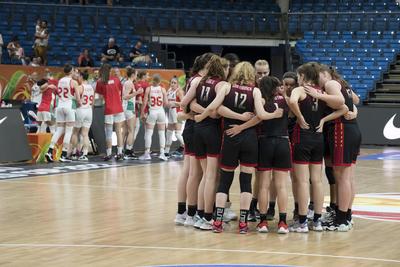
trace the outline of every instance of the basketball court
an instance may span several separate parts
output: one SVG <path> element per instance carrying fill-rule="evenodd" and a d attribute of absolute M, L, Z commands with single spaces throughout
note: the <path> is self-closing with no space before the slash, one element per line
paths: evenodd
<path fill-rule="evenodd" d="M 252 223 L 249 234 L 239 236 L 236 222 L 231 222 L 223 233 L 216 234 L 175 225 L 173 221 L 176 210 L 176 180 L 182 165 L 180 161 L 127 164 L 95 162 L 64 165 L 53 164 L 49 167 L 1 166 L 0 197 L 0 265 L 15 266 L 30 266 L 34 262 L 40 262 L 42 266 L 117 266 L 198 265 L 213 266 L 217 264 L 256 264 L 266 266 L 400 266 L 399 240 L 400 220 L 400 148 L 370 148 L 362 150 L 356 174 L 358 194 L 354 203 L 355 228 L 347 233 L 330 232 L 280 235 L 276 233 L 276 222 L 271 223 L 271 233 L 261 235 L 255 231 L 256 223 Z M 234 209 L 238 211 L 239 185 L 236 179 L 233 185 L 231 197 Z M 325 179 L 325 194 L 329 192 Z M 292 197 L 288 209 L 292 211 Z"/>

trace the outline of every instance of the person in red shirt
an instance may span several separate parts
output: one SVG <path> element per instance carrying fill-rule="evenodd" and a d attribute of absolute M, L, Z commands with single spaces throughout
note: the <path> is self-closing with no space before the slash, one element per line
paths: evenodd
<path fill-rule="evenodd" d="M 137 82 L 134 84 L 135 90 L 143 90 L 143 93 L 137 95 L 136 98 L 136 105 L 135 109 L 137 113 L 136 116 L 138 119 L 140 116 L 141 107 L 143 103 L 144 93 L 146 89 L 146 88 L 150 87 L 150 83 L 146 80 L 148 80 L 148 73 L 144 70 L 139 70 L 137 76 Z M 136 125 L 134 135 L 134 139 L 136 140 L 137 135 L 139 132 L 141 123 L 140 120 L 136 120 Z M 147 113 L 148 111 L 146 108 L 145 112 Z"/>
<path fill-rule="evenodd" d="M 115 131 L 117 135 L 117 160 L 123 160 L 123 137 L 121 129 L 125 120 L 122 104 L 122 91 L 123 87 L 118 77 L 110 76 L 111 66 L 108 64 L 103 64 L 99 71 L 100 77 L 96 85 L 96 93 L 100 94 L 103 98 L 105 103 L 105 131 L 107 147 L 106 155 L 107 156 L 103 159 L 107 161 L 112 159 L 112 140 L 113 126 L 115 127 Z"/>

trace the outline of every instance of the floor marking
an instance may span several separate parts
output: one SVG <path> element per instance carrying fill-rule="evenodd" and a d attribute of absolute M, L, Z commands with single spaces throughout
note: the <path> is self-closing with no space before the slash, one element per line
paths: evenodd
<path fill-rule="evenodd" d="M 314 254 L 291 252 L 270 251 L 254 250 L 228 249 L 206 248 L 198 248 L 176 247 L 149 246 L 120 245 L 108 245 L 76 244 L 37 244 L 23 243 L 19 244 L 13 243 L 2 243 L 0 247 L 7 248 L 29 247 L 34 248 L 104 248 L 138 249 L 163 250 L 176 250 L 180 251 L 184 250 L 189 251 L 198 251 L 215 252 L 238 253 L 270 254 L 275 255 L 292 255 L 297 256 L 318 257 L 335 258 L 353 260 L 372 261 L 387 262 L 396 263 L 400 263 L 400 260 L 389 259 L 375 258 L 366 257 L 348 256 L 335 255 L 323 254 Z"/>

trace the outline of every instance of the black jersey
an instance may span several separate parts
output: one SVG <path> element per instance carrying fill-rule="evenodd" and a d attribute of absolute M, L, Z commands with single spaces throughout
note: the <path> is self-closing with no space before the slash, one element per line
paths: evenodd
<path fill-rule="evenodd" d="M 225 96 L 223 103 L 224 106 L 237 113 L 242 114 L 246 112 L 254 112 L 254 103 L 253 92 L 255 87 L 253 86 L 241 85 L 235 84 L 231 86 L 229 94 Z M 230 128 L 230 125 L 237 124 L 242 124 L 244 121 L 227 118 L 224 118 L 224 128 L 226 129 Z"/>
<path fill-rule="evenodd" d="M 210 103 L 215 99 L 216 95 L 215 86 L 222 80 L 214 77 L 210 77 L 204 81 L 201 81 L 198 86 L 196 90 L 196 97 L 197 103 L 203 107 L 203 108 L 207 108 Z M 206 125 L 210 123 L 218 123 L 221 121 L 218 119 L 213 119 L 209 117 L 208 117 L 198 124 L 200 125 Z"/>
<path fill-rule="evenodd" d="M 186 94 L 191 86 L 191 84 L 195 78 L 200 77 L 202 76 L 196 73 L 192 77 L 187 80 L 185 88 L 185 92 Z M 185 123 L 185 129 L 188 128 L 192 128 L 194 125 L 194 120 L 188 119 Z M 185 111 L 187 113 L 191 112 L 190 111 L 190 105 L 188 105 Z"/>
<path fill-rule="evenodd" d="M 282 117 L 268 120 L 264 120 L 262 126 L 262 132 L 264 136 L 271 137 L 288 136 L 288 118 L 289 108 L 286 101 L 285 97 L 281 95 L 276 95 L 273 100 L 265 104 L 264 108 L 267 112 L 272 113 L 278 108 L 282 108 L 284 112 Z"/>
<path fill-rule="evenodd" d="M 302 132 L 308 132 L 315 133 L 316 131 L 316 127 L 319 126 L 321 119 L 323 118 L 326 111 L 326 103 L 310 96 L 307 94 L 305 99 L 299 101 L 299 104 L 300 110 L 305 120 L 309 125 L 310 129 L 301 129 Z M 319 87 L 315 87 L 313 88 L 317 90 L 321 93 L 323 92 L 322 91 Z"/>

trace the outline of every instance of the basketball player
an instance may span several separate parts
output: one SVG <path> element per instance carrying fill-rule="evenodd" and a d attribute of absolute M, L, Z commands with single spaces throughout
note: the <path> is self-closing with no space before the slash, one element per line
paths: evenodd
<path fill-rule="evenodd" d="M 290 227 L 292 232 L 308 233 L 307 214 L 307 207 L 309 196 L 309 178 L 312 184 L 315 210 L 312 227 L 313 231 L 323 231 L 321 221 L 321 217 L 323 202 L 323 191 L 321 178 L 323 150 L 323 139 L 322 130 L 325 122 L 336 118 L 344 114 L 348 111 L 347 107 L 343 105 L 344 99 L 334 95 L 330 96 L 326 95 L 324 99 L 326 102 L 322 101 L 307 94 L 309 91 L 318 93 L 322 95 L 323 93 L 319 86 L 318 63 L 310 63 L 304 64 L 297 69 L 298 80 L 300 86 L 294 89 L 291 94 L 290 101 L 290 105 L 291 109 L 297 118 L 297 123 L 293 134 L 294 148 L 294 157 L 293 161 L 296 174 L 298 190 L 297 191 L 297 196 L 299 204 L 299 222 Z M 327 101 L 331 106 L 340 105 L 341 109 L 337 112 L 335 112 L 326 117 L 323 117 Z"/>
<path fill-rule="evenodd" d="M 142 108 L 144 95 L 146 88 L 150 87 L 150 83 L 146 80 L 148 80 L 148 73 L 144 70 L 139 70 L 137 74 L 137 78 L 135 83 L 134 84 L 135 90 L 139 90 L 143 92 L 142 93 L 137 95 L 135 101 L 135 105 L 136 117 L 140 119 L 140 112 Z M 141 120 L 137 118 L 134 134 L 134 140 L 136 140 L 138 134 L 140 129 L 141 124 Z M 147 109 L 146 112 L 147 114 Z"/>
<path fill-rule="evenodd" d="M 180 101 L 183 97 L 183 91 L 179 87 L 178 81 L 177 77 L 173 77 L 170 82 L 170 87 L 167 92 L 167 96 L 169 104 L 168 117 L 168 125 L 166 137 L 166 147 L 165 151 L 168 158 L 170 155 L 170 149 L 172 142 L 172 138 L 175 130 L 175 135 L 180 144 L 180 148 L 184 146 L 184 141 L 182 135 L 182 125 L 181 121 L 178 121 L 177 114 L 181 111 L 180 106 Z M 178 151 L 183 151 L 183 149 L 178 149 Z"/>
<path fill-rule="evenodd" d="M 80 95 L 80 104 L 76 112 L 76 120 L 73 134 L 71 140 L 71 144 L 73 148 L 73 157 L 80 161 L 88 161 L 87 154 L 88 156 L 88 150 L 90 143 L 89 136 L 89 132 L 92 122 L 93 113 L 94 97 L 94 90 L 92 86 L 88 82 L 89 74 L 87 70 L 80 73 L 79 82 L 80 84 L 77 88 L 76 93 Z"/>
<path fill-rule="evenodd" d="M 212 230 L 213 219 L 213 209 L 215 198 L 216 183 L 218 167 L 218 159 L 221 147 L 221 139 L 222 135 L 220 126 L 221 120 L 209 117 L 194 125 L 195 150 L 196 158 L 200 160 L 200 164 L 203 172 L 204 188 L 204 215 L 202 224 L 199 229 L 206 230 Z M 216 93 L 224 87 L 229 85 L 225 80 L 229 71 L 229 65 L 227 60 L 223 59 L 218 56 L 213 55 L 208 63 L 206 76 L 202 78 L 196 89 L 196 103 L 205 108 L 215 99 Z"/>
<path fill-rule="evenodd" d="M 164 161 L 168 160 L 165 154 L 165 129 L 166 117 L 164 107 L 168 105 L 168 101 L 165 88 L 160 86 L 161 78 L 159 74 L 155 74 L 152 78 L 152 85 L 146 89 L 143 102 L 141 113 L 141 117 L 144 121 L 145 117 L 145 109 L 149 104 L 149 112 L 146 120 L 145 143 L 145 154 L 138 158 L 141 160 L 151 160 L 150 151 L 152 139 L 153 132 L 155 124 L 157 124 L 158 133 L 159 137 L 160 151 L 159 159 Z"/>
<path fill-rule="evenodd" d="M 220 179 L 216 197 L 216 218 L 213 224 L 213 231 L 218 233 L 223 231 L 223 218 L 227 199 L 234 176 L 234 171 L 240 163 L 240 208 L 239 233 L 244 234 L 248 232 L 248 225 L 247 220 L 252 194 L 252 187 L 251 182 L 252 174 L 257 163 L 258 152 L 256 131 L 254 126 L 260 121 L 255 117 L 253 126 L 246 129 L 237 135 L 233 137 L 224 134 L 221 152 Z M 253 119 L 254 105 L 254 95 L 256 89 L 254 85 L 255 73 L 253 66 L 248 62 L 242 62 L 237 64 L 230 79 L 232 85 L 228 84 L 219 88 L 216 95 L 215 99 L 211 102 L 203 113 L 195 116 L 196 122 L 200 123 L 203 119 L 207 118 L 208 114 L 219 107 L 218 112 L 223 116 L 224 130 L 228 130 L 233 125 L 242 123 L 242 121 L 248 121 Z"/>
<path fill-rule="evenodd" d="M 56 120 L 57 126 L 56 133 L 52 137 L 49 149 L 45 156 L 48 162 L 53 162 L 53 150 L 55 145 L 60 137 L 64 134 L 62 154 L 60 160 L 62 162 L 68 162 L 72 161 L 69 159 L 67 154 L 69 150 L 69 147 L 75 121 L 75 113 L 77 102 L 80 103 L 80 98 L 79 94 L 76 94 L 75 91 L 79 84 L 74 80 L 76 73 L 75 75 L 74 68 L 68 64 L 64 66 L 64 73 L 66 76 L 59 80 L 58 84 L 57 93 L 57 99 Z"/>
<path fill-rule="evenodd" d="M 255 105 L 258 117 L 263 120 L 262 129 L 262 134 L 259 139 L 258 172 L 259 170 L 259 192 L 260 222 L 257 226 L 258 232 L 263 233 L 268 232 L 267 213 L 268 196 L 271 181 L 276 189 L 278 200 L 279 214 L 278 233 L 286 235 L 289 231 L 286 221 L 287 207 L 287 201 L 288 197 L 286 187 L 286 183 L 291 166 L 291 152 L 288 134 L 288 115 L 289 109 L 285 97 L 279 94 L 281 84 L 279 80 L 275 77 L 264 76 L 259 82 L 261 93 L 255 97 Z M 270 118 L 272 112 L 279 112 L 281 116 Z"/>
<path fill-rule="evenodd" d="M 138 157 L 134 154 L 133 150 L 133 146 L 135 141 L 135 137 L 134 134 L 136 126 L 136 113 L 135 109 L 136 105 L 135 101 L 137 95 L 143 94 L 143 89 L 141 88 L 137 90 L 135 89 L 134 82 L 136 78 L 137 74 L 136 70 L 130 67 L 127 67 L 126 70 L 127 75 L 127 79 L 123 85 L 123 106 L 125 117 L 125 124 L 126 132 L 125 130 L 126 138 L 126 142 L 125 159 L 138 159 Z"/>
<path fill-rule="evenodd" d="M 191 72 L 191 78 L 187 81 L 186 88 L 186 93 L 181 102 L 181 106 L 183 111 L 179 116 L 187 119 L 184 128 L 183 135 L 185 146 L 184 155 L 184 160 L 189 157 L 189 172 L 186 185 L 186 190 L 188 209 L 184 225 L 189 227 L 192 226 L 199 228 L 202 223 L 202 218 L 204 215 L 204 194 L 199 185 L 200 185 L 203 175 L 199 160 L 196 159 L 195 154 L 194 123 L 192 111 L 190 109 L 189 104 L 193 99 L 195 95 L 195 91 L 201 79 L 206 75 L 207 71 L 206 66 L 213 54 L 211 53 L 207 53 L 200 56 L 196 57 Z M 179 199 L 183 199 L 183 191 L 178 190 Z M 183 189 L 183 185 L 184 177 L 178 181 L 182 185 L 177 187 Z M 183 204 L 180 204 L 182 212 Z"/>
<path fill-rule="evenodd" d="M 122 129 L 125 118 L 122 105 L 122 86 L 119 78 L 114 76 L 110 76 L 111 70 L 111 65 L 107 64 L 103 64 L 99 71 L 99 79 L 96 85 L 96 93 L 100 94 L 103 98 L 105 103 L 105 133 L 107 146 L 106 155 L 104 158 L 105 161 L 108 161 L 112 159 L 112 142 L 113 126 L 117 136 L 117 160 L 123 160 L 123 136 Z"/>
<path fill-rule="evenodd" d="M 298 86 L 297 81 L 297 76 L 295 72 L 287 72 L 283 75 L 282 82 L 282 94 L 288 101 L 290 98 L 292 90 Z M 297 188 L 297 184 L 295 174 L 295 172 L 291 168 L 290 174 L 292 185 L 292 190 L 294 201 L 293 221 L 298 221 L 298 209 L 297 194 L 296 192 Z M 293 113 L 289 110 L 288 123 L 288 131 L 291 147 L 293 143 L 293 140 L 292 140 L 294 128 L 296 124 L 296 118 Z"/>
<path fill-rule="evenodd" d="M 42 79 L 37 82 L 37 86 L 39 87 L 40 91 L 40 103 L 38 107 L 37 120 L 39 122 L 40 126 L 37 133 L 47 133 L 47 125 L 51 129 L 53 125 L 52 120 L 52 103 L 54 96 L 54 92 L 56 92 L 58 83 L 56 80 L 50 79 L 51 80 Z"/>
<path fill-rule="evenodd" d="M 336 218 L 335 225 L 326 227 L 329 230 L 336 230 L 342 232 L 346 232 L 352 227 L 351 222 L 351 207 L 355 192 L 353 174 L 357 157 L 359 153 L 361 142 L 361 133 L 358 127 L 356 119 L 350 115 L 340 117 L 327 127 L 330 155 L 330 160 L 333 166 L 335 180 L 337 184 L 338 208 L 336 212 Z M 319 82 L 327 92 L 340 92 L 344 99 L 345 105 L 352 114 L 354 110 L 353 98 L 357 101 L 357 98 L 353 97 L 353 92 L 350 87 L 333 68 L 325 65 L 320 65 L 318 69 L 319 75 Z M 314 91 L 310 91 L 309 94 L 318 99 L 324 98 Z"/>

